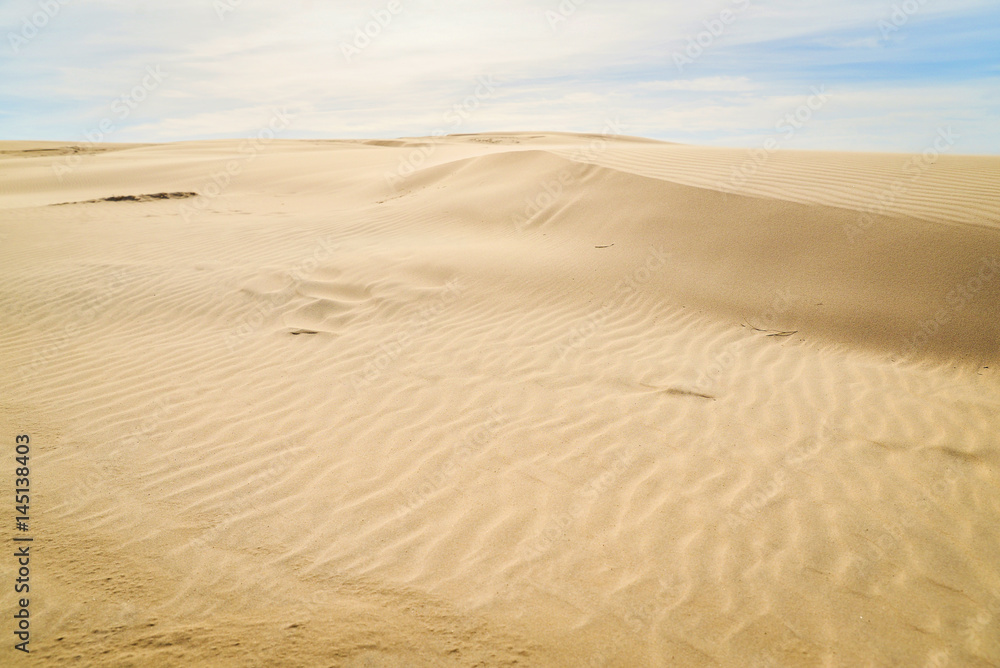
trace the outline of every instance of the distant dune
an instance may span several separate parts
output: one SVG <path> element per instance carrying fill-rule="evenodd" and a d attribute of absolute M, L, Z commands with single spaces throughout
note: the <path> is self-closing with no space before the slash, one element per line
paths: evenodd
<path fill-rule="evenodd" d="M 706 149 L 636 138 L 538 132 L 361 141 L 242 140 L 118 146 L 0 141 L 0 420 L 6 438 L 31 433 L 37 585 L 32 592 L 32 654 L 43 666 L 80 657 L 83 665 L 152 666 L 996 666 L 1000 653 L 1000 157 Z M 0 475 L 0 497 L 14 498 L 14 478 Z"/>

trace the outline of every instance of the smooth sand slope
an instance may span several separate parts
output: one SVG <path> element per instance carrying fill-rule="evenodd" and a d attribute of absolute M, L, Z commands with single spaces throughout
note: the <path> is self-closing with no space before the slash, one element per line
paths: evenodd
<path fill-rule="evenodd" d="M 180 666 L 998 666 L 1000 650 L 1000 158 L 783 152 L 767 156 L 625 138 L 519 133 L 391 141 L 229 141 L 96 147 L 0 142 L 0 412 L 3 440 L 32 435 L 32 662 L 42 665 Z M 13 498 L 13 466 L 0 476 L 0 497 Z M 0 665 L 18 659 L 5 642 Z M 4 611 L 15 605 L 5 585 Z M 12 559 L 0 562 L 8 583 Z"/>

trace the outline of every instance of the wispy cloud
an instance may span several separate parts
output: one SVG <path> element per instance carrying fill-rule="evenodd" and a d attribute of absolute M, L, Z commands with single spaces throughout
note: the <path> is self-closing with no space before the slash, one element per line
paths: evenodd
<path fill-rule="evenodd" d="M 106 139 L 116 142 L 236 137 L 256 129 L 272 107 L 287 107 L 296 113 L 288 136 L 379 137 L 424 135 L 442 127 L 448 110 L 475 90 L 477 77 L 491 76 L 501 84 L 464 122 L 461 131 L 516 130 L 599 131 L 609 117 L 620 117 L 631 133 L 676 141 L 753 146 L 766 137 L 788 105 L 799 105 L 812 86 L 826 86 L 832 99 L 794 139 L 799 148 L 917 150 L 938 125 L 949 122 L 967 129 L 956 151 L 1000 152 L 998 40 L 1000 9 L 992 0 L 910 3 L 919 9 L 899 16 L 893 2 L 796 0 L 723 0 L 710 6 L 672 0 L 512 0 L 471 3 L 454 0 L 291 0 L 283 4 L 252 0 L 176 0 L 170 3 L 135 0 L 10 0 L 0 5 L 0 81 L 0 138 L 78 140 L 111 112 L 112 104 L 140 84 L 148 66 L 159 66 L 167 76 Z M 699 54 L 679 72 L 672 55 L 689 47 Z M 58 5 L 56 15 L 39 18 L 40 7 Z"/>
<path fill-rule="evenodd" d="M 735 77 L 715 76 L 692 79 L 680 79 L 657 81 L 646 81 L 635 84 L 635 90 L 640 91 L 660 92 L 667 91 L 750 91 L 759 88 L 747 77 Z"/>

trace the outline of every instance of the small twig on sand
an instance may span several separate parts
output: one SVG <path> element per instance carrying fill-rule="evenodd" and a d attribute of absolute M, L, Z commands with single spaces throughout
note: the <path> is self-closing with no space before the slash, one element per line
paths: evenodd
<path fill-rule="evenodd" d="M 754 326 L 744 319 L 744 324 L 751 329 L 758 332 L 764 333 L 768 336 L 773 337 L 788 337 L 797 334 L 799 330 L 792 331 L 772 330 L 764 329 Z"/>

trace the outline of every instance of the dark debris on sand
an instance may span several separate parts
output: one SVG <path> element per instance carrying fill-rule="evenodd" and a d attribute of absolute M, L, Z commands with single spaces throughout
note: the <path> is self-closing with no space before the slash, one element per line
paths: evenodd
<path fill-rule="evenodd" d="M 74 204 L 84 204 L 106 202 L 144 202 L 160 200 L 183 199 L 199 196 L 196 192 L 163 192 L 159 193 L 135 195 L 129 195 L 113 196 L 91 200 L 53 204 L 53 206 L 58 206 Z"/>

